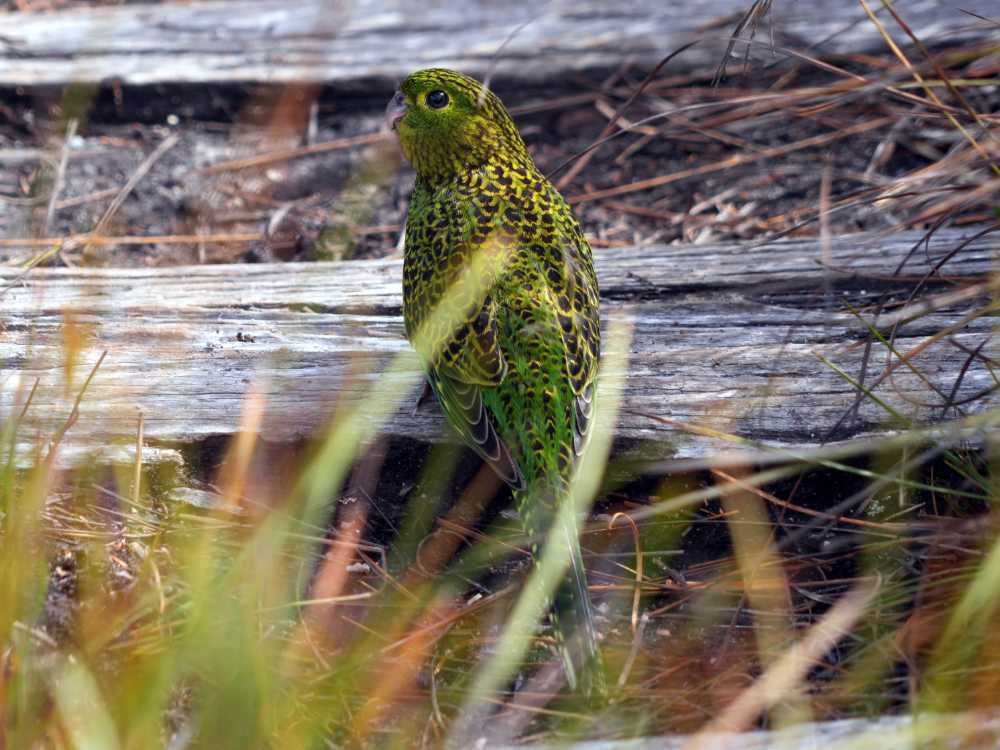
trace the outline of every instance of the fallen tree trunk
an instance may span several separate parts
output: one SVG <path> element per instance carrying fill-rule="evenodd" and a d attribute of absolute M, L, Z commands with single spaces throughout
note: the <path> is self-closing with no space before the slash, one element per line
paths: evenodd
<path fill-rule="evenodd" d="M 994 317 L 969 313 L 989 301 L 998 244 L 990 235 L 969 241 L 959 232 L 940 232 L 924 247 L 916 235 L 838 237 L 822 250 L 816 240 L 781 241 L 757 247 L 743 245 L 663 246 L 597 252 L 605 321 L 623 317 L 634 324 L 619 436 L 661 443 L 659 455 L 682 457 L 711 455 L 727 442 L 712 433 L 729 433 L 768 445 L 803 447 L 981 411 L 994 405 Z M 108 351 L 64 440 L 64 452 L 130 443 L 141 411 L 147 438 L 158 444 L 189 443 L 237 431 L 248 391 L 254 387 L 264 398 L 261 434 L 269 440 L 293 440 L 314 433 L 337 405 L 363 404 L 393 357 L 407 350 L 400 313 L 400 262 L 393 259 L 336 263 L 199 266 L 151 269 L 37 269 L 25 276 L 15 269 L 0 268 L 4 316 L 0 329 L 0 418 L 17 414 L 34 383 L 39 384 L 18 435 L 24 451 L 55 433 L 71 413 L 73 401 L 101 352 Z M 431 441 L 441 435 L 441 419 L 433 404 L 416 411 L 408 400 L 387 424 L 388 433 Z M 865 366 L 866 342 L 879 300 L 891 303 L 877 322 L 892 344 L 875 342 Z M 859 392 L 853 379 L 871 390 L 851 411 Z"/>
<path fill-rule="evenodd" d="M 540 744 L 497 747 L 497 750 L 548 750 L 554 747 L 564 747 L 569 750 L 767 750 L 776 747 L 786 747 L 792 749 L 831 747 L 866 747 L 877 743 L 895 750 L 914 750 L 926 742 L 926 737 L 939 738 L 943 744 L 961 736 L 964 750 L 986 750 L 995 746 L 1000 735 L 1000 721 L 994 714 L 965 714 L 936 714 L 921 718 L 905 715 L 888 715 L 875 718 L 852 718 L 796 724 L 783 729 L 711 734 L 652 737 L 621 740 L 599 740 L 570 745 Z"/>
<path fill-rule="evenodd" d="M 70 9 L 52 13 L 0 13 L 0 86 L 53 85 L 115 81 L 137 85 L 158 83 L 323 81 L 346 82 L 397 79 L 420 67 L 446 65 L 480 76 L 492 71 L 524 80 L 551 81 L 570 72 L 618 67 L 626 57 L 638 66 L 651 66 L 666 54 L 697 38 L 705 42 L 686 52 L 673 65 L 674 69 L 715 69 L 732 29 L 752 4 L 750 0 L 715 0 L 699 3 L 697 12 L 678 13 L 674 4 L 651 0 L 612 4 L 598 0 L 548 4 L 540 11 L 538 4 L 451 0 L 429 4 L 409 0 L 332 3 L 327 0 L 225 0 L 195 3 L 174 2 Z M 772 19 L 761 22 L 776 43 L 798 47 L 813 55 L 854 53 L 884 49 L 884 41 L 858 4 L 836 0 L 817 0 L 807 3 L 775 3 Z M 986 20 L 979 25 L 949 2 L 928 0 L 897 4 L 908 25 L 925 43 L 993 32 Z M 987 17 L 993 14 L 995 0 L 966 0 L 960 7 Z M 752 52 L 773 59 L 769 39 Z M 879 9 L 888 26 L 896 27 L 889 16 Z M 742 44 L 734 52 L 743 58 Z"/>

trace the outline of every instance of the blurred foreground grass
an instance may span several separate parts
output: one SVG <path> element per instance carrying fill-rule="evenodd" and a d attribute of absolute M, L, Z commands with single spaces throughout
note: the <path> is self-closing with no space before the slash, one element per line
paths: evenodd
<path fill-rule="evenodd" d="M 826 718 L 898 712 L 983 712 L 996 707 L 1000 666 L 993 636 L 1000 593 L 1000 555 L 992 449 L 998 410 L 926 429 L 913 427 L 876 444 L 843 447 L 767 469 L 721 466 L 699 475 L 663 477 L 643 504 L 631 501 L 636 467 L 605 470 L 601 451 L 583 466 L 585 498 L 608 496 L 585 536 L 611 694 L 599 705 L 565 692 L 543 627 L 525 654 L 506 625 L 512 612 L 540 614 L 523 579 L 525 541 L 503 516 L 484 525 L 478 520 L 496 492 L 498 481 L 484 467 L 449 509 L 444 501 L 456 462 L 448 445 L 432 450 L 392 544 L 372 543 L 363 536 L 380 465 L 378 426 L 409 394 L 410 380 L 390 377 L 377 380 L 365 408 L 339 411 L 284 483 L 259 483 L 254 397 L 248 398 L 244 432 L 235 437 L 217 472 L 211 507 L 198 509 L 170 498 L 187 477 L 136 461 L 133 465 L 56 470 L 60 434 L 50 435 L 29 467 L 14 461 L 18 416 L 3 421 L 0 484 L 0 704 L 3 747 L 214 747 L 469 746 L 479 735 L 505 742 L 524 735 L 563 739 L 752 728 L 764 714 L 773 728 Z M 719 529 L 701 549 L 703 561 L 676 572 L 666 558 L 704 527 Z M 801 483 L 821 491 L 803 506 L 773 494 Z M 832 508 L 822 494 L 839 482 L 859 489 Z M 491 706 L 499 712 L 483 725 L 467 722 Z M 611 437 L 609 414 L 599 435 Z"/>
<path fill-rule="evenodd" d="M 886 406 L 886 420 L 899 428 L 893 437 L 833 448 L 798 461 L 789 453 L 769 468 L 711 464 L 703 471 L 663 477 L 630 457 L 605 464 L 606 444 L 593 450 L 579 483 L 581 504 L 599 501 L 584 539 L 600 621 L 610 695 L 598 705 L 563 691 L 547 628 L 536 628 L 529 649 L 511 640 L 535 619 L 524 540 L 506 516 L 488 512 L 499 482 L 484 468 L 451 498 L 459 459 L 454 447 L 435 445 L 408 494 L 407 510 L 386 538 L 369 538 L 386 451 L 379 424 L 408 397 L 413 366 L 400 359 L 398 377 L 377 378 L 363 409 L 336 410 L 325 432 L 285 466 L 272 466 L 258 447 L 259 397 L 247 398 L 243 432 L 233 438 L 215 472 L 206 508 L 180 502 L 191 480 L 166 464 L 143 465 L 141 421 L 132 465 L 59 467 L 61 431 L 38 437 L 33 459 L 14 455 L 32 395 L 29 383 L 0 424 L 0 748 L 169 748 L 469 747 L 477 740 L 608 738 L 784 726 L 817 720 L 907 712 L 930 718 L 915 725 L 920 741 L 944 738 L 969 747 L 989 728 L 1000 698 L 1000 649 L 997 645 L 1000 563 L 995 407 L 929 427 L 913 425 Z M 954 217 L 995 223 L 982 209 L 1000 194 L 996 114 L 979 111 L 968 101 L 997 83 L 987 64 L 997 49 L 979 46 L 966 56 L 884 65 L 874 83 L 835 67 L 836 82 L 786 95 L 733 98 L 712 129 L 742 120 L 757 129 L 779 117 L 812 117 L 846 106 L 851 116 L 934 120 L 947 147 L 935 164 L 895 176 L 874 174 L 897 142 L 880 144 L 864 186 L 831 204 L 828 191 L 811 209 L 778 224 L 795 228 L 861 202 L 899 218 L 899 225 L 942 226 Z M 872 325 L 868 345 L 876 357 L 908 367 L 893 347 L 891 326 Z M 991 281 L 972 317 L 996 317 L 996 285 Z M 983 362 L 997 382 L 993 347 L 985 345 L 968 356 Z M 949 78 L 940 66 L 975 64 L 977 77 Z M 48 248 L 24 265 L 50 260 L 61 248 Z M 941 415 L 961 414 L 952 394 Z M 859 381 L 858 397 L 882 401 Z M 67 342 L 66 362 L 75 367 L 75 344 Z M 611 442 L 610 420 L 596 442 Z M 614 395 L 601 400 L 613 420 Z M 871 746 L 877 735 L 846 746 Z"/>

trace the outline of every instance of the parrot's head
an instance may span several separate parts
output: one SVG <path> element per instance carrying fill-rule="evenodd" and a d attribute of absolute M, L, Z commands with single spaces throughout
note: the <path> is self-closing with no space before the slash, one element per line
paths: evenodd
<path fill-rule="evenodd" d="M 453 174 L 476 168 L 494 158 L 528 158 L 525 146 L 511 118 L 499 98 L 476 80 L 452 70 L 436 68 L 418 71 L 407 77 L 388 104 L 386 112 L 387 125 L 397 133 L 403 152 L 420 176 L 430 180 L 443 179 Z"/>

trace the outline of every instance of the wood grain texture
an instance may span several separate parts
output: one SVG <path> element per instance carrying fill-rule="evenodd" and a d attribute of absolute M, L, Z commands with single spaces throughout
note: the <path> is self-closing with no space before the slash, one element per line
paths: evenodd
<path fill-rule="evenodd" d="M 854 401 L 857 390 L 820 357 L 859 377 L 868 327 L 844 307 L 845 300 L 871 321 L 873 304 L 884 295 L 900 303 L 929 271 L 946 261 L 910 306 L 925 313 L 910 321 L 904 313 L 893 343 L 899 355 L 924 347 L 912 361 L 916 372 L 902 366 L 874 388 L 874 394 L 907 419 L 925 423 L 996 406 L 993 393 L 948 410 L 947 403 L 978 396 L 995 384 L 984 357 L 997 357 L 991 316 L 974 316 L 949 335 L 928 345 L 928 339 L 989 301 L 989 279 L 1000 249 L 991 235 L 963 244 L 972 233 L 942 232 L 918 248 L 919 235 L 839 237 L 823 253 L 815 240 L 781 241 L 757 247 L 740 244 L 630 248 L 597 252 L 604 318 L 626 317 L 635 323 L 619 435 L 661 443 L 663 457 L 705 456 L 725 444 L 684 429 L 706 427 L 774 445 L 800 448 L 821 443 Z M 266 398 L 261 432 L 268 440 L 292 440 L 314 433 L 338 404 L 362 404 L 395 355 L 407 351 L 400 312 L 400 261 L 381 260 L 335 263 L 208 266 L 153 269 L 39 269 L 22 278 L 16 269 L 0 268 L 4 317 L 0 325 L 0 419 L 12 416 L 36 379 L 39 387 L 21 433 L 24 451 L 59 427 L 70 412 L 74 396 L 102 350 L 108 353 L 66 438 L 69 452 L 93 445 L 130 445 L 140 409 L 146 418 L 146 437 L 154 443 L 187 443 L 237 430 L 247 391 L 254 386 Z M 413 400 L 406 400 L 386 429 L 390 433 L 430 441 L 442 435 L 441 419 L 433 403 L 413 414 Z M 836 440 L 891 430 L 901 425 L 871 399 L 865 399 L 854 417 L 839 427 Z M 885 346 L 875 345 L 865 381 L 874 384 L 890 360 Z M 79 360 L 71 370 L 65 362 L 67 346 L 79 348 Z"/>
<path fill-rule="evenodd" d="M 0 14 L 0 85 L 44 85 L 118 80 L 130 84 L 214 82 L 357 81 L 400 78 L 420 67 L 444 65 L 482 76 L 491 69 L 493 56 L 515 30 L 497 63 L 496 74 L 546 81 L 568 72 L 618 67 L 625 58 L 649 67 L 669 52 L 697 38 L 704 41 L 672 63 L 673 69 L 715 68 L 728 35 L 752 0 L 702 0 L 679 14 L 674 4 L 651 0 L 611 3 L 600 0 L 559 0 L 549 3 L 442 0 L 431 4 L 412 0 L 360 0 L 351 3 L 326 0 L 222 0 L 192 3 L 171 2 L 62 10 L 58 12 Z M 815 55 L 884 49 L 884 43 L 857 3 L 833 0 L 779 3 L 761 35 Z M 958 7 L 991 17 L 996 0 L 911 0 L 896 4 L 906 21 L 925 42 L 991 33 L 987 23 L 979 26 Z M 769 38 L 753 50 L 753 56 L 773 61 Z"/>
<path fill-rule="evenodd" d="M 695 735 L 682 735 L 590 741 L 564 746 L 568 750 L 769 750 L 776 747 L 785 747 L 796 750 L 830 747 L 868 746 L 876 741 L 896 750 L 916 750 L 922 744 L 921 732 L 946 742 L 963 731 L 961 727 L 974 726 L 976 730 L 975 739 L 963 740 L 966 750 L 985 750 L 994 747 L 1000 737 L 1000 718 L 992 714 L 984 717 L 959 713 L 937 715 L 932 724 L 909 715 L 892 715 L 861 719 L 854 718 L 800 723 L 784 729 Z M 550 744 L 498 745 L 496 750 L 550 750 L 558 745 Z"/>

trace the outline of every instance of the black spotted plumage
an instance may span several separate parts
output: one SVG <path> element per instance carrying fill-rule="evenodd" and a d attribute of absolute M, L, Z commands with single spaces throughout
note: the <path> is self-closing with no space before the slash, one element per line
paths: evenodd
<path fill-rule="evenodd" d="M 515 126 L 499 99 L 472 79 L 450 70 L 430 69 L 408 76 L 389 108 L 404 152 L 418 173 L 406 223 L 403 291 L 406 332 L 426 364 L 430 385 L 455 429 L 514 489 L 522 524 L 537 541 L 549 531 L 590 428 L 600 345 L 598 285 L 589 246 L 568 204 L 535 166 Z M 569 579 L 556 597 L 582 624 L 589 651 L 596 655 L 596 636 L 576 528 L 572 532 Z M 439 103 L 443 91 L 449 103 L 443 107 L 429 106 L 427 96 Z"/>

